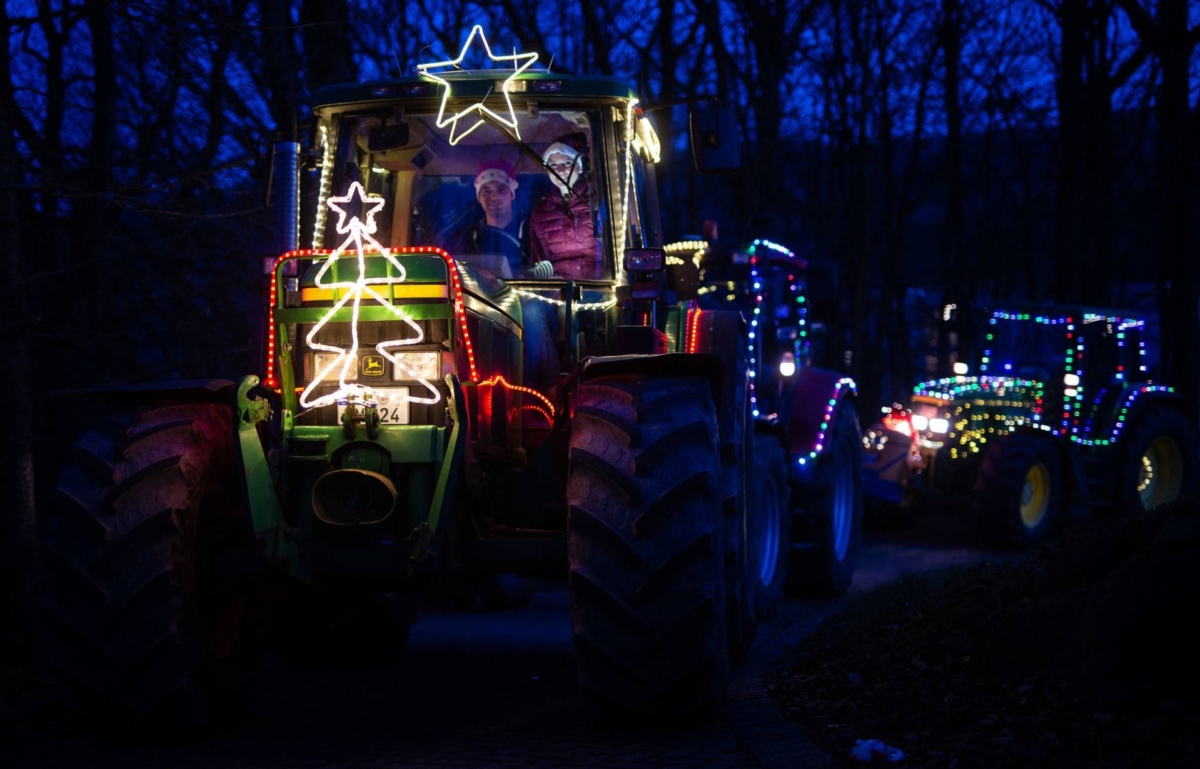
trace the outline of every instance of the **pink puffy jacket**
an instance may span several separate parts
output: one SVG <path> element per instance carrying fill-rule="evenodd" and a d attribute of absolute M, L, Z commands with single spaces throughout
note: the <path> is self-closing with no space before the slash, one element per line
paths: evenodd
<path fill-rule="evenodd" d="M 587 191 L 583 190 L 566 200 L 554 191 L 540 202 L 531 213 L 529 218 L 531 235 L 531 263 L 547 260 L 551 262 L 556 276 L 569 279 L 599 279 L 603 277 L 601 242 L 596 237 Z"/>

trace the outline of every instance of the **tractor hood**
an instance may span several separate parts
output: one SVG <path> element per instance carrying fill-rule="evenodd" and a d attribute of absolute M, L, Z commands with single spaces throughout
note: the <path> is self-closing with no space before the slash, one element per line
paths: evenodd
<path fill-rule="evenodd" d="M 1009 377 L 982 375 L 984 376 L 958 376 L 922 382 L 915 386 L 913 392 L 913 402 L 938 406 L 945 405 L 960 401 L 969 401 L 981 399 L 1003 398 L 1011 400 L 1040 400 L 1043 396 L 1046 384 L 1038 380 Z"/>

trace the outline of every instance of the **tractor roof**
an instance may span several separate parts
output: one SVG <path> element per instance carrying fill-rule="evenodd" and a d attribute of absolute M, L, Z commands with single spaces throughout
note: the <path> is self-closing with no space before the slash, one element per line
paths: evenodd
<path fill-rule="evenodd" d="M 1152 319 L 1152 314 L 1135 310 L 1046 303 L 1013 302 L 1008 304 L 998 304 L 988 307 L 984 314 L 994 317 L 1019 314 L 1023 318 L 1028 317 L 1032 319 L 1039 317 L 1064 319 L 1070 317 L 1077 321 L 1090 322 L 1106 319 L 1115 322 L 1145 322 Z"/>
<path fill-rule="evenodd" d="M 619 78 L 607 76 L 577 75 L 530 71 L 519 74 L 508 92 L 519 96 L 603 98 L 628 100 L 637 98 L 636 93 L 627 82 Z M 399 98 L 433 98 L 441 95 L 441 85 L 428 77 L 407 77 L 327 86 L 318 90 L 314 97 L 313 111 L 331 107 L 369 102 L 389 101 Z M 480 98 L 499 91 L 501 83 L 513 74 L 510 70 L 491 69 L 485 70 L 438 73 L 438 77 L 452 83 L 454 98 Z"/>

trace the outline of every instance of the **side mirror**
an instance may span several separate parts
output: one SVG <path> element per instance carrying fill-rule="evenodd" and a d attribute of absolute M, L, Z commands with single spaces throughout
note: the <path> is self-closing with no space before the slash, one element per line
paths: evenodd
<path fill-rule="evenodd" d="M 666 251 L 658 248 L 628 248 L 624 250 L 623 261 L 623 267 L 628 272 L 650 273 L 664 271 L 666 264 Z"/>
<path fill-rule="evenodd" d="M 395 124 L 371 128 L 368 133 L 368 151 L 373 152 L 383 152 L 399 148 L 409 144 L 409 125 L 403 121 Z"/>
<path fill-rule="evenodd" d="M 726 108 L 706 108 L 691 111 L 689 115 L 689 137 L 694 163 L 698 172 L 704 174 L 721 174 L 732 173 L 740 170 L 740 153 L 736 118 L 732 111 Z"/>

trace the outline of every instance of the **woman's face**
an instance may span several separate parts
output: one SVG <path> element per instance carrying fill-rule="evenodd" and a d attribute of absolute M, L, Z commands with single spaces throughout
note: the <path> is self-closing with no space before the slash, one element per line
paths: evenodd
<path fill-rule="evenodd" d="M 572 186 L 577 182 L 579 174 L 579 165 L 578 158 L 572 158 L 564 154 L 556 153 L 549 156 L 546 163 L 554 173 L 550 174 L 551 181 L 565 194 L 566 190 L 563 181 Z"/>

